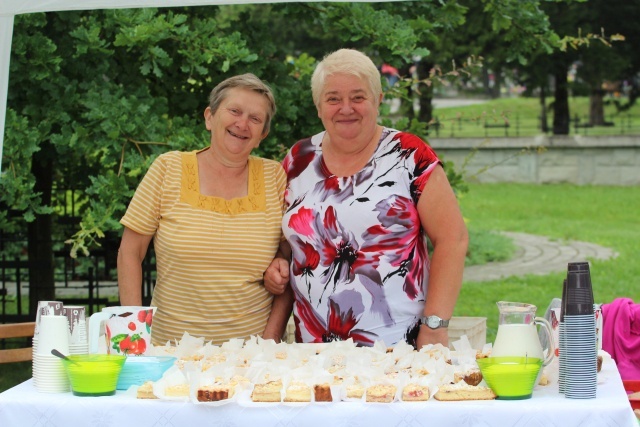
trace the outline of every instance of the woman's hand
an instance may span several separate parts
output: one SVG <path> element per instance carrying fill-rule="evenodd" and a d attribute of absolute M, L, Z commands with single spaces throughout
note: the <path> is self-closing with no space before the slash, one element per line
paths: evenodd
<path fill-rule="evenodd" d="M 448 348 L 448 329 L 446 328 L 431 329 L 425 325 L 421 325 L 420 328 L 416 343 L 417 350 L 419 350 L 422 346 L 430 344 L 437 344 L 439 343 Z"/>
<path fill-rule="evenodd" d="M 283 258 L 277 257 L 272 260 L 272 262 L 263 275 L 265 288 L 274 295 L 281 295 L 285 290 L 289 283 L 289 262 Z"/>

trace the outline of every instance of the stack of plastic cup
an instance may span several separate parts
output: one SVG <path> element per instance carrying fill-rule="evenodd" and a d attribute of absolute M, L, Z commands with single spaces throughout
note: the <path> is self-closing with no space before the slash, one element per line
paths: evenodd
<path fill-rule="evenodd" d="M 75 306 L 65 305 L 63 309 L 64 313 L 68 320 L 70 337 L 69 335 L 69 350 L 70 354 L 88 354 L 88 338 L 86 324 L 86 310 L 85 306 Z"/>
<path fill-rule="evenodd" d="M 38 345 L 33 361 L 33 379 L 36 389 L 41 392 L 54 393 L 68 392 L 70 389 L 69 379 L 62 363 L 62 359 L 51 354 L 51 350 L 55 349 L 66 355 L 69 354 L 69 330 L 67 317 L 63 315 L 42 315 L 40 319 Z"/>
<path fill-rule="evenodd" d="M 59 301 L 38 301 L 38 304 L 36 314 L 34 335 L 32 341 L 32 359 L 35 360 L 35 356 L 37 349 L 39 338 L 41 318 L 44 315 L 64 315 L 63 302 Z"/>
<path fill-rule="evenodd" d="M 597 385 L 597 348 L 593 293 L 588 263 L 569 263 L 566 284 L 565 300 L 563 304 L 564 313 L 561 317 L 564 324 L 563 345 L 560 349 L 560 354 L 565 353 L 560 358 L 560 366 L 565 365 L 561 370 L 564 374 L 563 387 L 565 397 L 576 399 L 588 399 L 596 397 Z"/>

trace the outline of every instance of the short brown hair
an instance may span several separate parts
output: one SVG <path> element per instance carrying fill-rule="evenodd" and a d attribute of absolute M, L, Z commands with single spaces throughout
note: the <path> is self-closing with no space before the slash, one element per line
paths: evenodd
<path fill-rule="evenodd" d="M 276 108 L 275 99 L 270 87 L 252 73 L 247 73 L 240 75 L 234 76 L 226 79 L 217 85 L 211 92 L 209 96 L 209 105 L 212 115 L 216 113 L 222 101 L 226 99 L 229 90 L 235 88 L 247 89 L 263 95 L 266 98 L 268 107 L 266 113 L 267 114 L 265 124 L 263 128 L 263 133 L 267 133 L 270 129 L 270 123 L 272 118 L 276 112 Z"/>

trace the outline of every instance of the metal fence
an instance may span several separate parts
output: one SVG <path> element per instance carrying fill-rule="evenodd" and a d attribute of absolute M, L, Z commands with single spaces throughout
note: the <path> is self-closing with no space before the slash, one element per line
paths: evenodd
<path fill-rule="evenodd" d="M 537 121 L 527 120 L 522 120 L 520 115 L 516 113 L 512 117 L 472 118 L 459 117 L 451 118 L 444 118 L 436 115 L 429 127 L 429 135 L 441 138 L 488 137 L 509 137 L 532 136 L 543 134 L 552 135 L 552 127 L 550 123 L 547 127 L 548 131 L 543 133 L 542 119 L 538 117 Z M 590 124 L 589 117 L 574 115 L 571 120 L 569 135 L 587 135 L 591 136 L 622 135 L 640 135 L 640 117 L 628 114 L 618 115 L 614 118 L 605 117 L 604 126 L 594 126 Z"/>
<path fill-rule="evenodd" d="M 56 298 L 68 304 L 81 304 L 87 306 L 89 313 L 100 310 L 102 306 L 117 303 L 105 295 L 117 295 L 117 267 L 117 252 L 119 245 L 119 236 L 110 233 L 100 242 L 101 246 L 92 249 L 89 256 L 70 257 L 70 247 L 63 242 L 76 231 L 80 220 L 78 202 L 82 197 L 83 189 L 52 188 L 53 226 L 53 261 Z M 35 315 L 24 311 L 24 307 L 29 297 L 28 290 L 37 284 L 30 283 L 27 230 L 27 223 L 21 219 L 22 212 L 11 212 L 20 230 L 10 233 L 0 230 L 0 322 L 28 320 Z M 152 243 L 143 264 L 143 299 L 149 303 L 155 282 L 155 256 Z"/>

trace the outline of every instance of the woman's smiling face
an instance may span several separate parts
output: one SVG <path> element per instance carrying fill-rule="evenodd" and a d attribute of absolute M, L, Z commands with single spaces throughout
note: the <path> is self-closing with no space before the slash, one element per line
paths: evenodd
<path fill-rule="evenodd" d="M 214 151 L 232 157 L 248 157 L 252 150 L 258 146 L 261 140 L 267 136 L 264 129 L 267 118 L 268 103 L 263 95 L 248 89 L 232 88 L 217 110 L 214 115 L 209 106 L 205 111 L 205 122 L 207 130 L 211 131 L 211 144 Z"/>
<path fill-rule="evenodd" d="M 375 98 L 366 81 L 354 75 L 348 74 L 333 74 L 326 78 L 318 107 L 318 115 L 328 133 L 334 139 L 352 140 L 370 133 L 376 128 L 380 100 Z"/>

